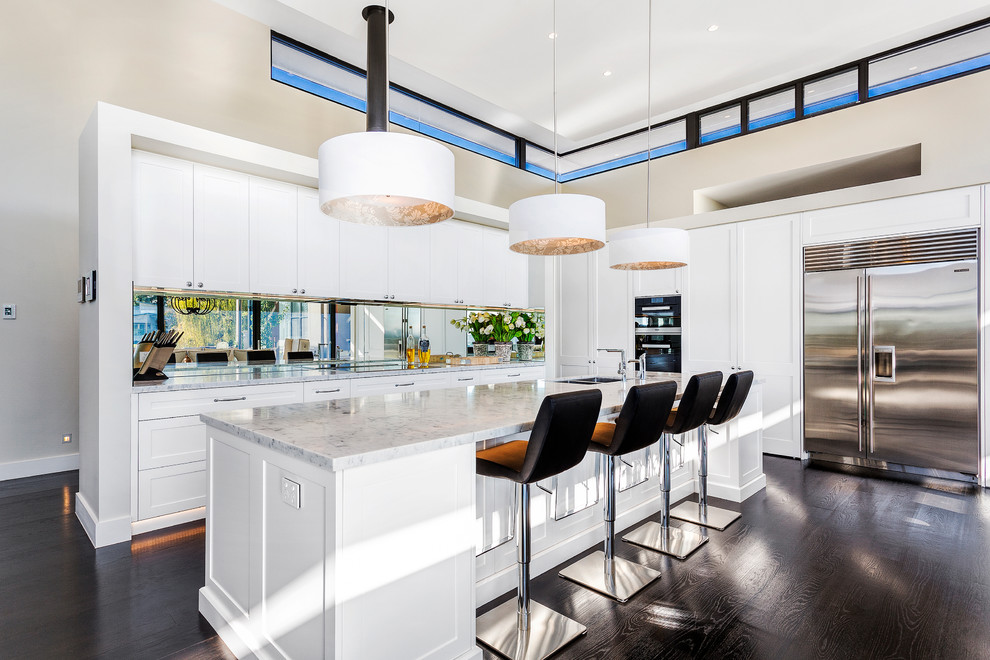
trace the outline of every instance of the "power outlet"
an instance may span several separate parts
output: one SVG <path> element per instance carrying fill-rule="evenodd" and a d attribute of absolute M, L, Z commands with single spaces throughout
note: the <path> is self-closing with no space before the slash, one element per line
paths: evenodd
<path fill-rule="evenodd" d="M 2 318 L 5 320 L 12 320 L 16 319 L 16 305 L 14 304 L 4 303 L 2 306 Z"/>
<path fill-rule="evenodd" d="M 287 478 L 283 477 L 281 481 L 281 498 L 284 503 L 294 508 L 301 509 L 301 485 Z"/>

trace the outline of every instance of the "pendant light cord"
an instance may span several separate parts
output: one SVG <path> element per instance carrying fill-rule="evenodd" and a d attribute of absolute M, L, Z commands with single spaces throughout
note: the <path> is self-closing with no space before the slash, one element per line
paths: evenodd
<path fill-rule="evenodd" d="M 390 126 L 390 87 L 389 66 L 390 44 L 390 17 L 389 0 L 385 0 L 385 49 L 384 64 L 386 85 L 385 94 L 385 132 L 389 132 Z"/>
<path fill-rule="evenodd" d="M 647 137 L 647 149 L 646 153 L 647 163 L 647 187 L 646 210 L 646 226 L 648 230 L 650 224 L 651 170 L 651 134 L 652 112 L 652 96 L 651 92 L 652 76 L 652 0 L 647 0 L 648 4 L 648 81 L 647 88 L 648 92 Z"/>
<path fill-rule="evenodd" d="M 553 66 L 552 76 L 553 102 L 553 128 L 554 142 L 553 146 L 554 152 L 554 171 L 555 193 L 559 194 L 560 190 L 559 173 L 558 137 L 557 132 L 557 42 L 559 38 L 556 29 L 556 12 L 557 2 L 554 0 L 552 4 L 553 42 L 553 56 L 552 60 Z"/>

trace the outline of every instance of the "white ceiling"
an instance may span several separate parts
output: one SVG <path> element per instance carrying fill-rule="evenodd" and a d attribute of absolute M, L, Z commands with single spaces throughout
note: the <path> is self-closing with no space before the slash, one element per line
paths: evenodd
<path fill-rule="evenodd" d="M 557 0 L 555 29 L 552 0 L 389 0 L 389 8 L 397 15 L 390 32 L 391 80 L 542 145 L 553 145 L 553 44 L 557 47 L 557 122 L 561 152 L 645 126 L 647 70 L 647 0 Z M 770 87 L 990 16 L 990 5 L 977 0 L 831 0 L 827 2 L 691 0 L 679 3 L 653 2 L 653 121 L 660 121 Z M 360 10 L 372 0 L 215 0 L 285 34 L 359 66 L 365 66 L 365 25 Z M 547 35 L 555 30 L 559 37 L 552 41 Z"/>

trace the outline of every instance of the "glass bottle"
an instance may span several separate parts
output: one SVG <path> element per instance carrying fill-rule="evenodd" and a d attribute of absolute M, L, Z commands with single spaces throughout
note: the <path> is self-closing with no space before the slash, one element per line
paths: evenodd
<path fill-rule="evenodd" d="M 408 336 L 405 349 L 407 366 L 413 366 L 415 361 L 416 351 L 414 338 L 411 332 Z"/>
<path fill-rule="evenodd" d="M 430 341 L 426 332 L 426 325 L 423 324 L 419 342 L 420 360 L 421 364 L 428 365 L 430 361 Z"/>

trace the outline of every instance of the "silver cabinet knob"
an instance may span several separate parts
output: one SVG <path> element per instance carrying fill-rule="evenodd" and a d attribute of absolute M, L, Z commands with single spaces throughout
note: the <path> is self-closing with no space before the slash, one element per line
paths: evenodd
<path fill-rule="evenodd" d="M 199 288 L 203 288 L 204 284 L 203 282 L 198 282 L 197 285 Z"/>
<path fill-rule="evenodd" d="M 297 289 L 293 288 L 292 291 L 293 294 L 297 293 Z"/>
<path fill-rule="evenodd" d="M 187 281 L 186 284 L 187 287 L 191 287 L 193 286 L 193 282 L 191 281 Z"/>
<path fill-rule="evenodd" d="M 300 293 L 305 294 L 305 289 L 301 289 L 300 292 Z"/>
<path fill-rule="evenodd" d="M 392 295 L 391 294 L 390 299 L 394 299 L 395 297 L 396 296 Z"/>

